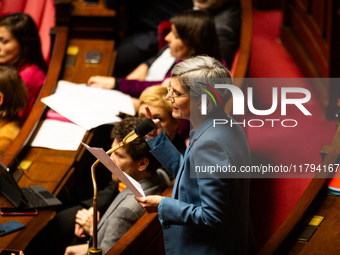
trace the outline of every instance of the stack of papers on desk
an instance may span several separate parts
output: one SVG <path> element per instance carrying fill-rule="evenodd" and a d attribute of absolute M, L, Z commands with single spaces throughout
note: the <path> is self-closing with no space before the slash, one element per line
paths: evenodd
<path fill-rule="evenodd" d="M 132 100 L 130 96 L 115 90 L 110 90 L 90 87 L 83 84 L 76 84 L 65 81 L 59 81 L 55 94 L 44 98 L 41 101 L 54 110 L 66 118 L 78 125 L 88 130 L 104 124 L 110 124 L 121 120 L 117 116 L 120 111 L 131 115 L 135 115 L 135 112 Z"/>

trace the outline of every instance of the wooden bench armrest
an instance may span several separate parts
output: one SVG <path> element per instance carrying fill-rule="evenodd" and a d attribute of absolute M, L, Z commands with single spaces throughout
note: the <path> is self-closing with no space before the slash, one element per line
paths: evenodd
<path fill-rule="evenodd" d="M 245 78 L 247 74 L 250 61 L 252 47 L 253 25 L 252 2 L 251 0 L 241 0 L 241 26 L 240 45 L 236 55 L 235 56 L 237 59 L 233 63 L 232 69 L 233 71 L 234 85 L 242 89 L 243 85 L 243 78 Z M 233 99 L 232 99 L 227 102 L 225 109 L 225 112 L 230 115 L 232 110 Z"/>
<path fill-rule="evenodd" d="M 332 173 L 327 173 L 317 172 L 315 176 L 310 183 L 307 188 L 284 221 L 278 229 L 265 245 L 260 249 L 259 255 L 282 254 L 287 254 L 294 244 L 296 243 L 298 236 L 304 228 L 304 222 L 307 216 L 318 208 L 327 193 L 323 188 L 326 182 Z M 327 153 L 326 153 L 321 165 L 337 164 L 339 160 L 340 136 L 340 126 L 339 124 L 331 146 L 329 147 L 338 148 Z"/>

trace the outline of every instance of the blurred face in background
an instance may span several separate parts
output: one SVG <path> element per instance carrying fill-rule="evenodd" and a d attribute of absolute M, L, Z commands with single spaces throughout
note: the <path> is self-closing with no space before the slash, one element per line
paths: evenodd
<path fill-rule="evenodd" d="M 220 7 L 221 6 L 225 3 L 229 1 L 230 0 L 193 0 L 193 2 L 194 6 L 202 10 L 213 10 Z"/>
<path fill-rule="evenodd" d="M 167 41 L 170 49 L 170 54 L 174 57 L 178 59 L 184 60 L 185 59 L 189 56 L 190 48 L 186 45 L 183 42 L 179 36 L 176 29 L 175 25 L 172 24 L 170 33 L 165 37 L 165 41 Z"/>
<path fill-rule="evenodd" d="M 0 64 L 13 64 L 18 60 L 20 51 L 20 45 L 16 38 L 12 35 L 6 27 L 2 26 L 0 26 Z"/>

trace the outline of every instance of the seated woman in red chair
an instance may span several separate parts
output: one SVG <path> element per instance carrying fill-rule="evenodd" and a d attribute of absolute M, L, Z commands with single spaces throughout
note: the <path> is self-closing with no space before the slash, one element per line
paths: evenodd
<path fill-rule="evenodd" d="M 110 77 L 102 76 L 92 76 L 87 83 L 91 86 L 109 89 L 116 89 L 137 98 L 145 88 L 153 85 L 160 84 L 167 85 L 172 67 L 177 63 L 193 56 L 204 54 L 215 58 L 221 60 L 221 54 L 219 48 L 219 44 L 215 29 L 215 24 L 213 19 L 207 12 L 196 10 L 190 10 L 176 15 L 170 19 L 171 25 L 171 31 L 165 38 L 169 47 L 164 49 L 152 59 L 140 65 L 131 73 L 125 78 Z"/>
<path fill-rule="evenodd" d="M 25 109 L 20 114 L 25 121 L 34 104 L 36 99 L 38 96 L 46 78 L 47 66 L 42 56 L 40 39 L 38 33 L 38 31 L 34 22 L 31 17 L 23 13 L 16 13 L 7 15 L 0 18 L 0 64 L 9 64 L 14 66 L 18 71 L 26 86 L 28 94 L 28 103 Z"/>

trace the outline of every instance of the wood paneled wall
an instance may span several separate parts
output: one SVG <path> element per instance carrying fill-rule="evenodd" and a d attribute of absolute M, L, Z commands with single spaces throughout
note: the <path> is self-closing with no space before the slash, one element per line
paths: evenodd
<path fill-rule="evenodd" d="M 339 35 L 340 5 L 339 1 L 333 0 L 286 0 L 284 6 L 284 19 L 281 34 L 282 42 L 294 59 L 306 77 L 340 77 L 340 37 Z M 340 96 L 340 89 L 336 84 L 328 83 L 322 83 L 313 87 L 327 118 L 334 118 L 338 108 L 337 101 Z"/>

